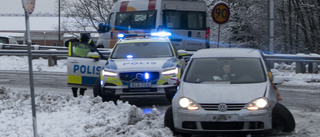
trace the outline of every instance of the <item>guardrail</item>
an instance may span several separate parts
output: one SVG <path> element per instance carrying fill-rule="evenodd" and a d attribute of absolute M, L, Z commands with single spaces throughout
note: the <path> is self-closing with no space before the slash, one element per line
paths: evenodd
<path fill-rule="evenodd" d="M 273 62 L 296 62 L 296 73 L 306 73 L 308 69 L 308 73 L 318 73 L 318 64 L 320 61 L 320 55 L 318 54 L 264 54 L 265 57 L 268 62 L 272 62 L 270 64 L 272 67 Z M 56 65 L 58 57 L 66 58 L 68 55 L 68 48 L 66 47 L 46 46 L 32 45 L 32 51 L 31 49 L 32 56 L 48 57 L 48 65 L 51 66 Z M 4 55 L 21 56 L 26 56 L 28 55 L 27 46 L 28 45 L 26 45 L 0 44 L 0 56 Z M 109 50 L 111 49 L 98 49 L 101 50 L 103 55 L 109 55 L 111 51 Z M 193 51 L 187 51 L 187 55 L 186 60 L 195 52 Z M 308 67 L 306 67 L 306 64 L 308 64 Z"/>
<path fill-rule="evenodd" d="M 24 49 L 27 50 L 28 46 L 26 45 L 10 44 L 4 44 L 0 43 L 0 51 L 1 49 L 8 50 L 20 50 Z M 68 50 L 68 47 L 64 47 L 50 46 L 43 46 L 35 45 L 31 45 L 31 49 L 34 50 L 46 50 L 50 49 L 63 50 Z"/>

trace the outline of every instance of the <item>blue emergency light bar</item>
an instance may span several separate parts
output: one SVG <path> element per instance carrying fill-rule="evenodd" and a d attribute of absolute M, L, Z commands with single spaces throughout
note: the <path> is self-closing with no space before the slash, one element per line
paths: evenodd
<path fill-rule="evenodd" d="M 159 32 L 151 33 L 152 34 L 148 33 L 133 34 L 123 34 L 121 33 L 117 35 L 118 37 L 118 38 L 133 37 L 137 37 L 141 36 L 139 37 L 144 36 L 142 37 L 149 36 L 163 37 L 167 37 L 172 35 L 171 34 L 170 32 L 166 32 L 162 31 L 163 32 Z"/>
<path fill-rule="evenodd" d="M 173 35 L 169 32 L 165 32 L 163 31 L 161 32 L 151 33 L 151 36 L 166 37 Z"/>

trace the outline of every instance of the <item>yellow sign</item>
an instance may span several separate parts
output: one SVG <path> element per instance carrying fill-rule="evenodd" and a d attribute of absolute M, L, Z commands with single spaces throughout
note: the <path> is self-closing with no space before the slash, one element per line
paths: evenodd
<path fill-rule="evenodd" d="M 221 24 L 222 24 L 228 21 L 230 14 L 230 10 L 228 6 L 224 3 L 220 3 L 216 4 L 211 12 L 212 18 L 216 23 Z"/>

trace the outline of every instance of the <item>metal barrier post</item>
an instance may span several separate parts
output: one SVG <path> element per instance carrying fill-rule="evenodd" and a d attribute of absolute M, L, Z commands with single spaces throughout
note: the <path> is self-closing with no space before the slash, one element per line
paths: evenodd
<path fill-rule="evenodd" d="M 49 56 L 48 59 L 48 66 L 52 66 L 57 65 L 57 57 L 55 56 Z"/>

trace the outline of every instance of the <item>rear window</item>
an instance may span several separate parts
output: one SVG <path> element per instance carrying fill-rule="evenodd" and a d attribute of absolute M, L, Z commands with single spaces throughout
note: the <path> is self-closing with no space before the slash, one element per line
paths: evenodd
<path fill-rule="evenodd" d="M 163 16 L 163 25 L 165 28 L 174 29 L 183 29 L 200 30 L 205 30 L 206 28 L 206 14 L 205 12 L 187 11 L 177 11 L 165 10 Z"/>
<path fill-rule="evenodd" d="M 115 29 L 117 30 L 121 30 L 140 29 L 155 29 L 156 19 L 156 11 L 135 11 L 131 12 L 121 12 L 117 13 L 116 18 L 116 24 Z"/>
<path fill-rule="evenodd" d="M 217 82 L 230 82 L 231 84 L 250 83 L 256 83 L 265 82 L 266 80 L 265 74 L 261 60 L 258 58 L 203 58 L 193 59 L 190 63 L 188 70 L 185 77 L 185 81 L 190 83 Z"/>
<path fill-rule="evenodd" d="M 9 39 L 5 37 L 0 37 L 0 43 L 7 44 L 9 44 Z"/>

